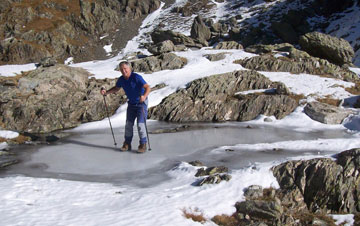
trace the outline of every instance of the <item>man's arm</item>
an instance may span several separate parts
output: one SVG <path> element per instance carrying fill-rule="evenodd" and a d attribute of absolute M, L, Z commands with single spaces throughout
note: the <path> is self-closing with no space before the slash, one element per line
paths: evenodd
<path fill-rule="evenodd" d="M 144 84 L 143 89 L 144 87 L 145 91 L 144 93 L 140 98 L 140 102 L 143 103 L 145 101 L 149 94 L 151 90 L 150 86 L 148 84 Z"/>
<path fill-rule="evenodd" d="M 102 87 L 101 91 L 100 91 L 102 95 L 105 95 L 115 93 L 120 90 L 120 88 L 115 86 L 111 88 L 112 89 L 107 90 L 103 88 Z"/>

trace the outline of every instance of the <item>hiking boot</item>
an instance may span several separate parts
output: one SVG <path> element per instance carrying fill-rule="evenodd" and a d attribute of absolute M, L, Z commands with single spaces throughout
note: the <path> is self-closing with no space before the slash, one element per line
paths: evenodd
<path fill-rule="evenodd" d="M 142 144 L 140 144 L 138 148 L 138 151 L 136 152 L 140 153 L 144 153 L 146 150 L 146 143 Z"/>
<path fill-rule="evenodd" d="M 130 145 L 125 142 L 124 142 L 122 147 L 119 149 L 124 152 L 125 151 L 130 151 L 131 149 L 131 145 Z"/>

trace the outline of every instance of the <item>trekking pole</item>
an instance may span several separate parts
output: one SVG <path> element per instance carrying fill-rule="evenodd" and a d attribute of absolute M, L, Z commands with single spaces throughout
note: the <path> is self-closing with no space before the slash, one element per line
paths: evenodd
<path fill-rule="evenodd" d="M 145 115 L 144 107 L 142 104 L 142 109 L 144 117 L 144 121 L 146 132 L 148 142 L 149 146 L 148 145 L 148 150 L 151 151 L 150 141 L 149 137 L 148 132 L 146 121 L 147 119 Z"/>
<path fill-rule="evenodd" d="M 105 106 L 106 111 L 110 126 L 112 135 L 113 137 L 115 148 L 117 145 L 117 144 L 115 140 L 115 137 L 113 131 L 112 125 L 110 120 L 108 108 L 107 106 L 105 96 L 107 95 L 103 95 L 103 98 Z M 103 86 L 101 89 L 102 90 L 104 90 Z"/>

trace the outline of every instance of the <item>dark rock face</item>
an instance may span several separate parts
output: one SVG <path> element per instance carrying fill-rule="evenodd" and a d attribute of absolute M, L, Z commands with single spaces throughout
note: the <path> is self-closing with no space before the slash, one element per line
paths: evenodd
<path fill-rule="evenodd" d="M 318 32 L 312 32 L 304 35 L 300 37 L 299 41 L 301 48 L 308 52 L 310 55 L 321 58 L 326 59 L 335 64 L 340 65 L 347 64 L 351 64 L 354 56 L 354 51 L 350 44 L 346 40 Z"/>
<path fill-rule="evenodd" d="M 56 130 L 72 128 L 83 122 L 99 120 L 107 116 L 106 114 L 102 96 L 99 91 L 101 86 L 111 87 L 115 84 L 115 80 L 103 80 L 89 79 L 90 74 L 85 70 L 78 68 L 74 68 L 63 65 L 57 65 L 50 67 L 40 67 L 19 79 L 18 84 L 14 84 L 13 86 L 1 85 L 3 90 L 0 100 L 0 120 L 5 127 L 4 129 L 32 133 L 48 133 Z M 115 97 L 107 98 L 107 103 L 112 114 L 121 104 L 127 101 L 123 93 Z"/>
<path fill-rule="evenodd" d="M 352 149 L 336 155 L 337 160 L 325 159 L 315 159 L 304 161 L 289 161 L 273 168 L 273 172 L 279 183 L 282 190 L 287 190 L 288 193 L 293 193 L 301 195 L 310 212 L 323 211 L 329 213 L 354 213 L 360 211 L 360 153 L 360 149 Z"/>
<path fill-rule="evenodd" d="M 243 121 L 252 120 L 260 114 L 273 115 L 278 118 L 282 118 L 293 111 L 298 105 L 296 101 L 287 95 L 250 94 L 246 95 L 237 95 L 238 92 L 255 89 L 266 89 L 273 88 L 279 92 L 284 90 L 284 85 L 280 83 L 274 83 L 262 75 L 254 71 L 236 71 L 236 72 L 214 75 L 209 77 L 196 80 L 190 83 L 188 87 L 180 90 L 164 99 L 158 106 L 150 109 L 149 114 L 150 118 L 160 120 L 176 122 L 213 121 L 225 121 L 229 120 L 236 121 Z"/>
<path fill-rule="evenodd" d="M 76 1 L 63 1 L 59 0 L 51 1 L 38 1 L 41 3 L 34 3 L 27 1 L 21 1 L 1 0 L 0 33 L 2 40 L 0 44 L 0 63 L 12 64 L 15 63 L 20 64 L 34 62 L 38 62 L 41 58 L 48 57 L 54 57 L 57 61 L 62 61 L 70 56 L 75 56 L 75 59 L 86 56 L 90 59 L 94 59 L 99 55 L 106 54 L 102 48 L 106 43 L 98 38 L 105 34 L 115 38 L 117 28 L 127 29 L 127 33 L 135 34 L 140 23 L 135 20 L 141 20 L 146 15 L 157 9 L 160 5 L 160 1 L 156 0 L 148 0 L 142 1 L 138 0 L 120 1 L 115 0 L 99 1 L 82 0 Z M 133 37 L 126 35 L 117 36 L 118 42 L 125 42 Z M 131 23 L 132 27 L 122 26 L 127 23 Z M 126 37 L 126 40 L 119 40 Z"/>

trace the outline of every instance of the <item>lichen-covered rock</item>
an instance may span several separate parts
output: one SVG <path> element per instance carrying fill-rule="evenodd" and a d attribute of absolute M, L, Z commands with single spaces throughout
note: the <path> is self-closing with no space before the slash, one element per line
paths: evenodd
<path fill-rule="evenodd" d="M 104 85 L 107 89 L 115 85 L 115 80 L 97 80 L 93 78 L 89 79 L 90 74 L 86 71 L 80 68 L 69 67 L 64 65 L 57 65 L 50 67 L 40 67 L 26 75 L 20 78 L 14 86 L 6 86 L 0 98 L 1 105 L 0 106 L 0 120 L 5 129 L 23 132 L 36 133 L 47 133 L 58 130 L 71 128 L 79 125 L 79 123 L 99 120 L 106 117 L 105 108 L 103 98 L 100 93 L 100 87 Z M 117 95 L 107 97 L 107 103 L 111 114 L 119 107 L 120 103 L 124 103 L 126 100 L 123 91 Z"/>
<path fill-rule="evenodd" d="M 281 189 L 289 192 L 294 191 L 298 191 L 302 196 L 304 201 L 311 212 L 321 211 L 329 213 L 355 213 L 360 211 L 360 155 L 360 149 L 352 149 L 340 153 L 334 157 L 338 159 L 335 161 L 331 159 L 324 158 L 318 159 L 291 161 L 281 164 L 273 168 L 273 174 L 277 179 Z"/>
<path fill-rule="evenodd" d="M 334 37 L 327 34 L 322 33 L 318 32 L 312 32 L 304 35 L 300 37 L 299 42 L 302 48 L 311 55 L 317 57 L 329 60 L 331 62 L 338 65 L 348 64 L 352 64 L 352 59 L 354 56 L 354 51 L 349 42 L 341 38 Z"/>

